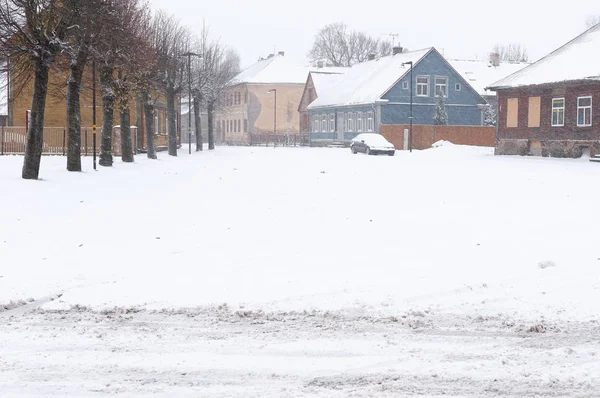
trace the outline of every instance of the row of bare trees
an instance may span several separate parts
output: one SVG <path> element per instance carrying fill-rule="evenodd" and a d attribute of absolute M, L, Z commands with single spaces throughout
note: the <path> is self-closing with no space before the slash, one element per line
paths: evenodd
<path fill-rule="evenodd" d="M 209 38 L 208 29 L 204 28 L 200 37 L 195 36 L 174 17 L 162 11 L 153 12 L 143 0 L 0 0 L 0 56 L 10 60 L 11 73 L 23 88 L 33 79 L 33 91 L 22 178 L 38 179 L 43 143 L 44 111 L 49 88 L 51 69 L 68 72 L 66 97 L 68 134 L 67 167 L 68 171 L 81 171 L 81 121 L 80 98 L 85 82 L 86 67 L 97 73 L 102 104 L 102 120 L 99 165 L 109 167 L 113 165 L 112 146 L 112 131 L 117 117 L 121 128 L 121 152 L 123 162 L 133 162 L 133 152 L 129 118 L 132 99 L 140 98 L 144 113 L 147 157 L 157 159 L 154 141 L 154 108 L 159 97 L 165 97 L 167 105 L 167 127 L 169 155 L 177 156 L 177 99 L 188 92 L 193 96 L 196 121 L 197 150 L 203 149 L 199 116 L 203 108 L 208 110 L 209 126 L 208 135 L 209 149 L 214 149 L 213 124 L 214 111 L 221 105 L 220 99 L 227 85 L 239 70 L 239 58 L 236 53 Z M 188 64 L 185 54 L 194 54 L 194 62 Z"/>

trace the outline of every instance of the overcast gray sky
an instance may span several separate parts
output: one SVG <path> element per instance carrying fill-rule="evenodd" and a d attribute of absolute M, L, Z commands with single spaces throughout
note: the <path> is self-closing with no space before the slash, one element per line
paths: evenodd
<path fill-rule="evenodd" d="M 584 31 L 586 18 L 592 15 L 600 15 L 600 3 L 596 0 L 545 1 L 515 0 L 420 0 L 375 0 L 371 1 L 305 0 L 296 1 L 274 0 L 150 0 L 153 8 L 162 8 L 179 17 L 183 23 L 196 31 L 200 30 L 204 18 L 214 37 L 241 53 L 243 67 L 249 66 L 260 57 L 272 53 L 275 45 L 277 51 L 285 51 L 287 56 L 300 63 L 306 63 L 306 55 L 310 48 L 316 31 L 325 24 L 341 21 L 356 29 L 365 31 L 374 36 L 398 32 L 400 44 L 409 49 L 417 49 L 434 46 L 450 58 L 482 58 L 487 56 L 495 43 L 520 42 L 528 48 L 531 60 L 536 60 Z"/>

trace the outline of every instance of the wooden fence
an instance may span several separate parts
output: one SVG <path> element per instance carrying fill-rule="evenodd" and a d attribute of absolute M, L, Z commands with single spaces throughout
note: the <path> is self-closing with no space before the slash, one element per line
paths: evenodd
<path fill-rule="evenodd" d="M 21 155 L 25 153 L 26 135 L 26 127 L 2 127 L 0 142 L 0 155 Z M 43 144 L 42 153 L 45 155 L 67 155 L 68 139 L 66 128 L 60 127 L 45 127 L 43 134 Z M 83 128 L 81 131 L 81 153 L 84 157 L 93 155 L 93 132 L 92 128 Z M 120 128 L 117 125 L 113 130 L 113 136 L 112 149 L 113 155 L 117 156 L 121 154 Z M 138 134 L 137 127 L 131 127 L 134 153 L 137 153 L 138 147 Z M 100 154 L 101 138 L 100 130 L 98 128 L 97 132 L 96 153 Z"/>
<path fill-rule="evenodd" d="M 305 133 L 276 133 L 278 134 L 270 133 L 249 133 L 249 140 L 248 145 L 253 146 L 309 146 L 310 144 L 309 134 Z"/>

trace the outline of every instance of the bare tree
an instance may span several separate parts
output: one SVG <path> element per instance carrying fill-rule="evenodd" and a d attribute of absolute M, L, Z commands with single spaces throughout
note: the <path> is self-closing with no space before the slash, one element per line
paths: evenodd
<path fill-rule="evenodd" d="M 313 46 L 308 55 L 313 63 L 324 61 L 334 66 L 340 66 L 347 67 L 368 60 L 370 55 L 381 56 L 385 56 L 391 54 L 392 50 L 392 45 L 387 41 L 372 37 L 363 32 L 351 30 L 343 23 L 339 22 L 326 25 L 317 32 Z"/>
<path fill-rule="evenodd" d="M 162 85 L 165 93 L 167 105 L 167 118 L 168 152 L 170 156 L 177 156 L 177 124 L 176 99 L 183 87 L 183 81 L 186 71 L 186 63 L 182 55 L 188 51 L 190 40 L 190 35 L 188 30 L 180 25 L 178 20 L 162 11 L 159 11 L 155 17 L 156 52 L 157 51 L 159 74 L 162 78 Z"/>
<path fill-rule="evenodd" d="M 93 51 L 96 38 L 99 34 L 101 25 L 98 17 L 106 3 L 101 0 L 65 0 L 64 4 L 72 10 L 74 15 L 73 22 L 73 28 L 68 41 L 70 45 L 65 53 L 68 59 L 69 77 L 67 83 L 67 93 L 66 97 L 67 105 L 67 171 L 81 172 L 81 120 L 80 97 L 84 72 L 88 60 Z"/>
<path fill-rule="evenodd" d="M 123 96 L 124 84 L 123 80 L 119 78 L 119 71 L 123 71 L 135 64 L 139 52 L 138 27 L 143 23 L 144 8 L 140 6 L 141 0 L 112 0 L 106 2 L 102 19 L 103 27 L 96 46 L 96 56 L 99 66 L 99 74 L 102 98 L 102 133 L 100 159 L 99 164 L 106 167 L 112 166 L 113 162 L 112 150 L 113 140 L 112 133 L 114 121 L 114 108 L 119 98 Z M 121 107 L 125 104 L 128 109 L 128 102 L 121 102 Z"/>
<path fill-rule="evenodd" d="M 53 0 L 1 0 L 0 5 L 0 50 L 3 56 L 11 60 L 11 68 L 18 72 L 25 81 L 29 79 L 28 75 L 33 71 L 34 80 L 31 110 L 31 121 L 27 132 L 24 162 L 22 173 L 22 179 L 38 179 L 43 147 L 43 133 L 46 101 L 49 81 L 49 72 L 56 55 L 67 48 L 65 41 L 73 16 L 72 12 L 61 2 Z"/>
<path fill-rule="evenodd" d="M 225 97 L 228 87 L 231 83 L 233 78 L 239 73 L 240 67 L 240 57 L 234 50 L 228 49 L 223 46 L 218 41 L 212 43 L 207 49 L 204 55 L 204 72 L 206 75 L 206 80 L 202 90 L 202 95 L 206 103 L 208 118 L 208 150 L 215 150 L 214 133 L 214 115 L 216 110 L 225 106 Z"/>
<path fill-rule="evenodd" d="M 595 15 L 587 17 L 586 22 L 586 27 L 589 29 L 595 26 L 599 23 L 600 23 L 600 15 Z"/>
<path fill-rule="evenodd" d="M 500 61 L 509 62 L 528 62 L 529 58 L 527 48 L 520 44 L 516 43 L 512 43 L 507 45 L 500 45 L 498 44 L 494 46 L 493 52 L 498 54 Z"/>

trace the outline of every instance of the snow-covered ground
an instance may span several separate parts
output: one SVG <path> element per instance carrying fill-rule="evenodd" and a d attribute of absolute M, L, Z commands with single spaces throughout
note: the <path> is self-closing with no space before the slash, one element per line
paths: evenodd
<path fill-rule="evenodd" d="M 540 396 L 597 397 L 600 390 L 600 237 L 596 223 L 600 199 L 600 166 L 582 160 L 494 157 L 490 149 L 446 145 L 423 152 L 398 152 L 396 157 L 368 157 L 337 149 L 219 147 L 218 151 L 149 161 L 140 156 L 135 164 L 116 163 L 114 169 L 91 170 L 91 159 L 85 159 L 86 173 L 67 174 L 63 157 L 44 157 L 40 182 L 20 180 L 21 157 L 0 157 L 0 397 L 124 396 L 261 397 Z"/>

